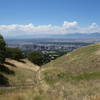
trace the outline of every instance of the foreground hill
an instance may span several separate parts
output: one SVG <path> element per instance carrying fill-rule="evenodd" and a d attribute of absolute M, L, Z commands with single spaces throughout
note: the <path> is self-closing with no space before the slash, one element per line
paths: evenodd
<path fill-rule="evenodd" d="M 0 83 L 1 86 L 17 86 L 26 85 L 30 85 L 34 84 L 36 75 L 36 71 L 37 71 L 39 67 L 33 64 L 29 61 L 28 60 L 24 60 L 18 61 L 10 59 L 6 59 L 5 65 L 4 66 L 0 66 L 0 80 L 2 80 Z"/>
<path fill-rule="evenodd" d="M 94 44 L 84 47 L 80 48 L 74 51 L 59 58 L 43 66 L 43 67 L 40 74 L 42 80 L 41 81 L 42 83 L 46 82 L 50 88 L 53 88 L 50 90 L 53 90 L 60 95 L 59 96 L 60 99 L 58 100 L 63 100 L 63 99 L 60 98 L 62 93 L 63 97 L 62 95 L 63 98 L 68 98 L 64 100 L 67 100 L 94 100 L 96 95 L 100 96 L 100 43 L 96 43 L 98 44 Z M 92 96 L 93 98 L 90 97 Z M 89 97 L 91 98 L 88 98 Z"/>
<path fill-rule="evenodd" d="M 59 58 L 43 66 L 43 72 L 46 79 L 46 80 L 53 79 L 55 80 L 57 78 L 58 80 L 64 78 L 64 80 L 72 79 L 75 80 L 89 79 L 92 78 L 100 78 L 100 43 L 96 43 L 98 44 L 95 44 L 88 46 L 80 48 L 74 51 Z M 51 83 L 51 80 L 50 81 Z"/>
<path fill-rule="evenodd" d="M 6 76 L 11 80 L 15 80 L 19 81 L 22 83 L 24 83 L 28 81 L 32 81 L 34 79 L 34 75 L 36 75 L 35 71 L 38 70 L 37 76 L 36 80 L 38 80 L 38 85 L 32 88 L 23 89 L 9 90 L 10 91 L 9 94 L 7 90 L 6 94 L 4 91 L 0 96 L 0 100 L 100 100 L 100 43 L 98 43 L 92 45 L 80 48 L 55 60 L 43 66 L 39 70 L 37 69 L 39 68 L 35 67 L 36 70 L 33 70 L 32 70 L 30 65 L 29 62 L 25 61 L 27 63 L 12 61 L 7 61 L 14 64 L 18 67 L 14 67 L 10 66 L 8 67 L 12 69 L 16 72 L 15 76 Z M 25 69 L 23 66 L 24 63 Z M 11 81 L 11 85 L 13 82 Z"/>
<path fill-rule="evenodd" d="M 80 74 L 90 72 L 96 72 L 100 71 L 100 43 L 95 44 L 84 47 L 82 47 L 74 51 L 59 58 L 43 66 L 46 68 L 51 68 L 49 69 L 55 68 L 60 69 L 58 68 L 64 69 L 64 71 L 75 74 Z"/>

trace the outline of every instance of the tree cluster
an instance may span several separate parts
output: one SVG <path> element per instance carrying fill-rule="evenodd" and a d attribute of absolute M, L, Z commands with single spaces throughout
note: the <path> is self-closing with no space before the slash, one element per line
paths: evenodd
<path fill-rule="evenodd" d="M 9 58 L 17 60 L 25 58 L 24 57 L 23 52 L 19 49 L 17 48 L 6 48 L 6 58 Z"/>
<path fill-rule="evenodd" d="M 2 36 L 0 34 L 0 64 L 3 64 L 5 61 L 5 56 L 6 48 L 6 44 Z"/>
<path fill-rule="evenodd" d="M 39 65 L 39 66 L 43 65 L 44 60 L 44 56 L 41 52 L 35 51 L 31 51 L 33 52 L 29 52 L 27 56 L 28 59 L 35 64 Z"/>

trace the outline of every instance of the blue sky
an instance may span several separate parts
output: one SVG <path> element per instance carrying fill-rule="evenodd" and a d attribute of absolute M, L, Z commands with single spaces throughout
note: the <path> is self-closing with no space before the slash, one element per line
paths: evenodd
<path fill-rule="evenodd" d="M 74 32 L 87 33 L 100 32 L 100 0 L 0 0 L 0 32 L 5 35 L 9 35 L 7 34 L 10 33 L 14 35 L 18 33 L 24 33 L 22 34 L 28 33 L 32 34 L 33 33 L 76 33 Z"/>
<path fill-rule="evenodd" d="M 67 20 L 68 21 L 77 21 L 81 23 L 81 25 L 87 25 L 93 22 L 97 22 L 95 23 L 100 24 L 100 0 L 0 0 L 0 24 L 24 24 L 33 23 L 35 25 L 43 25 L 50 24 L 59 25 L 63 23 L 63 21 Z"/>

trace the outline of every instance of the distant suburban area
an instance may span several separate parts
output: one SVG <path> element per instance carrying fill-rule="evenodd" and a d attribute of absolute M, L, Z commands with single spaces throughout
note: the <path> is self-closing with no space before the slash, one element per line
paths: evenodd
<path fill-rule="evenodd" d="M 65 52 L 64 53 L 72 51 L 75 49 L 79 48 L 83 46 L 85 46 L 90 44 L 92 43 L 84 42 L 73 42 L 75 41 L 69 42 L 65 40 L 66 41 L 62 40 L 64 41 L 58 40 L 48 40 L 50 39 L 44 41 L 44 40 L 39 41 L 41 40 L 31 40 L 33 41 L 29 40 L 21 40 L 17 41 L 19 40 L 14 41 L 16 40 L 11 40 L 7 41 L 7 46 L 11 48 L 19 48 L 23 51 L 25 52 L 34 51 L 40 51 L 44 54 L 57 54 L 59 52 L 63 52 L 61 53 Z"/>

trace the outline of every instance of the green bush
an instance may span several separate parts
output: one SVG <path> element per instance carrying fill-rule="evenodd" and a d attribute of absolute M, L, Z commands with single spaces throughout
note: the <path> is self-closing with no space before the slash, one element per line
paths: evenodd
<path fill-rule="evenodd" d="M 0 34 L 0 64 L 3 64 L 5 61 L 5 52 L 6 44 L 2 36 Z"/>
<path fill-rule="evenodd" d="M 16 48 L 6 48 L 6 58 L 11 58 L 12 59 L 19 60 L 23 58 L 24 58 L 23 53 L 20 49 Z"/>
<path fill-rule="evenodd" d="M 29 52 L 27 56 L 29 60 L 35 64 L 39 65 L 39 66 L 43 65 L 44 60 L 44 56 L 41 52 L 35 51 L 31 51 L 33 52 Z"/>

